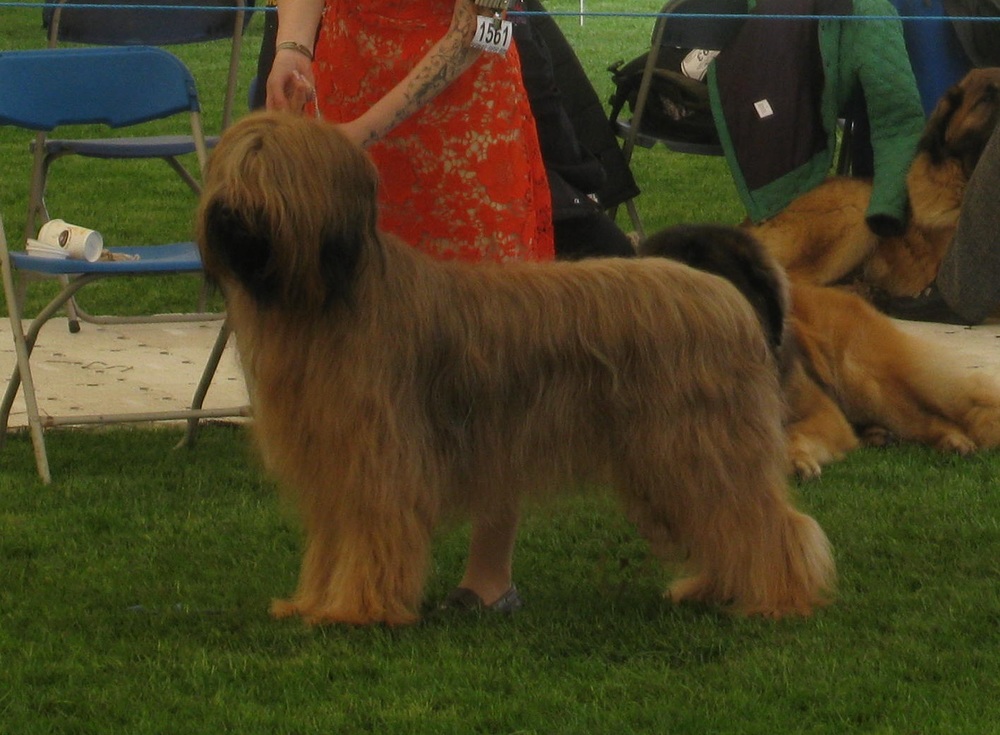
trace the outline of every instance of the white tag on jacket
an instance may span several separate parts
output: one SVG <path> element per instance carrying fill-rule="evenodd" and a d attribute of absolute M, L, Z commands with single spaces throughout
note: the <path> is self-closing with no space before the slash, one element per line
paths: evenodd
<path fill-rule="evenodd" d="M 754 107 L 760 119 L 764 119 L 773 115 L 774 112 L 768 100 L 765 98 L 754 103 Z"/>

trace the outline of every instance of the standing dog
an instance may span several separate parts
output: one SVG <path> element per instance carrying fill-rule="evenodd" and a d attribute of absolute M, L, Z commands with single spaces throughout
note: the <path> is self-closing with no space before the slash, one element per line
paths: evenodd
<path fill-rule="evenodd" d="M 256 437 L 266 465 L 297 502 L 305 532 L 305 553 L 296 595 L 271 607 L 275 616 L 300 615 L 310 623 L 407 624 L 415 621 L 428 569 L 433 529 L 450 510 L 482 519 L 509 518 L 522 496 L 555 491 L 578 481 L 598 479 L 614 485 L 628 516 L 658 552 L 680 559 L 687 575 L 670 586 L 670 598 L 722 604 L 741 614 L 808 614 L 832 585 L 834 570 L 827 539 L 817 523 L 791 506 L 786 487 L 781 395 L 769 351 L 753 309 L 725 280 L 663 259 L 547 264 L 472 265 L 434 260 L 376 229 L 376 173 L 368 157 L 331 126 L 313 120 L 271 113 L 248 116 L 225 132 L 208 166 L 197 226 L 206 273 L 221 286 L 251 390 Z"/>
<path fill-rule="evenodd" d="M 891 296 L 917 296 L 934 281 L 941 262 L 954 237 L 966 184 L 991 134 L 1000 119 L 1000 67 L 971 70 L 960 83 L 951 87 L 937 104 L 928 121 L 906 179 L 912 215 L 903 235 L 879 238 L 868 227 L 864 219 L 871 192 L 871 181 L 857 178 L 834 177 L 793 201 L 773 218 L 748 229 L 772 253 L 794 282 L 828 285 L 858 273 L 862 282 Z"/>
<path fill-rule="evenodd" d="M 927 341 L 905 332 L 859 296 L 843 289 L 791 282 L 791 308 L 785 311 L 776 308 L 774 283 L 781 281 L 781 268 L 751 235 L 731 228 L 708 225 L 672 227 L 651 235 L 640 247 L 640 254 L 672 258 L 731 280 L 752 303 L 778 355 L 788 412 L 787 419 L 789 469 L 804 478 L 819 476 L 823 464 L 839 459 L 860 444 L 857 430 L 868 443 L 883 443 L 889 435 L 961 454 L 1000 446 L 1000 387 L 994 379 L 964 370 L 946 353 Z"/>

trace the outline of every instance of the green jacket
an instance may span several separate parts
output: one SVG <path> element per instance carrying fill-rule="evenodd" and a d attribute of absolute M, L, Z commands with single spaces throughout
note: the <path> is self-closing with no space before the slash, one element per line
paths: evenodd
<path fill-rule="evenodd" d="M 874 164 L 873 192 L 867 214 L 868 223 L 878 232 L 892 232 L 906 224 L 908 201 L 905 178 L 926 120 L 894 7 L 886 0 L 748 0 L 753 12 L 769 14 L 835 15 L 840 17 L 794 20 L 749 18 L 711 66 L 708 79 L 712 106 L 723 147 L 741 198 L 751 219 L 758 222 L 775 214 L 797 196 L 818 185 L 831 171 L 837 145 L 838 123 L 852 94 L 861 87 L 870 125 Z M 851 20 L 850 16 L 880 16 L 874 20 Z"/>

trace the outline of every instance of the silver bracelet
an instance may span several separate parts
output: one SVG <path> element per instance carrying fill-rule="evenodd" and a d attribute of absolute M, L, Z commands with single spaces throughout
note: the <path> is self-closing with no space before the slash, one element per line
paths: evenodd
<path fill-rule="evenodd" d="M 311 62 L 313 59 L 313 50 L 303 44 L 293 41 L 285 41 L 277 44 L 276 43 L 275 50 L 293 50 L 307 57 Z"/>

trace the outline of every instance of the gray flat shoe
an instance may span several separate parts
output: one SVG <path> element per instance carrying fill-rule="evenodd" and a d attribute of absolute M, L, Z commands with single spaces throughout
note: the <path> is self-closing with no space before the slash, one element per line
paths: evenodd
<path fill-rule="evenodd" d="M 490 605 L 485 605 L 480 596 L 470 589 L 459 587 L 452 590 L 446 597 L 441 605 L 441 609 L 467 611 L 481 611 L 505 614 L 511 614 L 523 608 L 524 602 L 516 588 L 513 584 L 500 598 Z"/>

